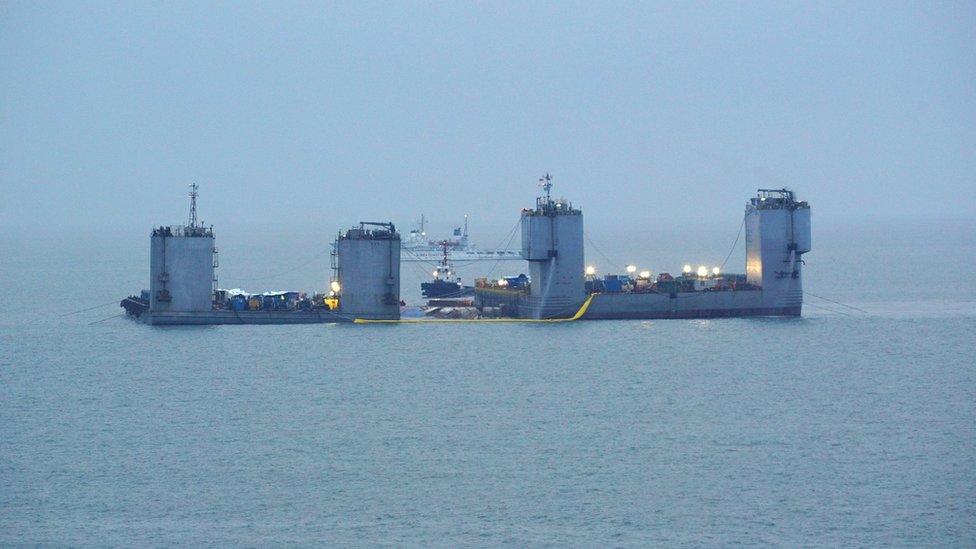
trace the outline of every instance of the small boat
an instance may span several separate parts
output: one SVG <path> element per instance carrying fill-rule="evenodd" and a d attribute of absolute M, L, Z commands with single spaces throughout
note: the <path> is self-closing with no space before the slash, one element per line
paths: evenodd
<path fill-rule="evenodd" d="M 464 286 L 458 276 L 453 278 L 454 270 L 448 259 L 450 242 L 445 240 L 438 243 L 442 249 L 442 256 L 441 260 L 432 273 L 433 277 L 432 281 L 421 283 L 422 296 L 427 299 L 455 299 L 474 295 L 474 288 L 470 286 Z"/>

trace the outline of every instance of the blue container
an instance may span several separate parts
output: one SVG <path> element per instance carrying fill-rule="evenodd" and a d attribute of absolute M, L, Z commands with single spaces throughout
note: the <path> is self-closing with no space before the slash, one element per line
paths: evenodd
<path fill-rule="evenodd" d="M 605 287 L 605 291 L 609 293 L 621 293 L 623 290 L 623 286 L 631 282 L 629 275 L 618 275 L 614 274 L 612 275 L 606 275 L 603 282 Z"/>
<path fill-rule="evenodd" d="M 517 276 L 513 276 L 503 277 L 508 283 L 508 287 L 513 289 L 522 288 L 526 286 L 528 282 L 528 278 L 525 274 L 521 274 Z"/>

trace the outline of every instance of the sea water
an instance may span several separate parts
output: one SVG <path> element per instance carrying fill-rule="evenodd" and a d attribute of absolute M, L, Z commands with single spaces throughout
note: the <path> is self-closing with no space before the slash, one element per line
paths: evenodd
<path fill-rule="evenodd" d="M 803 317 L 705 320 L 601 321 L 544 325 L 490 324 L 149 327 L 118 316 L 117 300 L 145 287 L 149 235 L 70 235 L 32 239 L 3 235 L 0 284 L 0 544 L 78 545 L 237 545 L 388 544 L 407 545 L 899 545 L 972 546 L 976 541 L 976 256 L 971 223 L 934 241 L 894 230 L 867 231 L 863 241 L 823 237 L 807 257 L 805 289 L 845 305 L 807 296 Z M 327 281 L 328 254 L 267 259 L 281 243 L 251 239 L 243 250 L 226 252 L 244 241 L 218 236 L 226 287 L 250 276 L 249 289 L 279 289 L 317 277 Z"/>

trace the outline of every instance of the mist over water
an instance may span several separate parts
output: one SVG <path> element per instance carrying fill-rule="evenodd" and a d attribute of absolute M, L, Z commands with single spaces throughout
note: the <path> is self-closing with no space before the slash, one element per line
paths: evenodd
<path fill-rule="evenodd" d="M 972 192 L 976 161 L 976 3 L 723 4 L 363 3 L 0 3 L 0 545 L 378 545 L 655 546 L 700 545 L 975 546 L 976 540 L 976 204 Z M 572 322 L 547 325 L 487 324 L 148 327 L 120 317 L 119 299 L 148 287 L 149 227 L 186 220 L 186 184 L 200 183 L 200 217 L 215 226 L 221 288 L 318 292 L 328 287 L 330 244 L 338 231 L 361 221 L 395 221 L 403 234 L 424 213 L 433 239 L 444 238 L 470 214 L 472 240 L 485 250 L 505 242 L 537 191 L 536 180 L 547 171 L 554 176 L 553 196 L 567 198 L 585 214 L 586 259 L 602 276 L 625 268 L 676 273 L 686 263 L 743 272 L 742 207 L 758 188 L 790 187 L 813 207 L 813 251 L 805 256 L 803 318 Z M 463 281 L 528 272 L 523 262 L 456 264 Z M 415 305 L 432 265 L 403 263 L 401 296 Z"/>
<path fill-rule="evenodd" d="M 205 220 L 218 221 L 222 230 L 330 230 L 364 219 L 412 219 L 424 212 L 445 225 L 458 222 L 465 210 L 481 221 L 508 218 L 514 201 L 531 203 L 535 181 L 548 170 L 555 179 L 554 193 L 584 205 L 592 221 L 605 219 L 610 227 L 650 219 L 671 223 L 737 218 L 739 206 L 756 187 L 795 186 L 804 200 L 847 221 L 938 215 L 973 218 L 976 204 L 969 196 L 976 170 L 975 8 L 971 3 L 917 4 L 880 3 L 793 5 L 777 3 L 719 6 L 676 4 L 615 6 L 547 4 L 418 5 L 357 2 L 339 5 L 162 5 L 10 4 L 0 14 L 0 181 L 7 192 L 0 206 L 0 227 L 8 231 L 33 223 L 35 232 L 61 229 L 139 231 L 149 222 L 181 219 L 186 184 L 200 183 Z"/>

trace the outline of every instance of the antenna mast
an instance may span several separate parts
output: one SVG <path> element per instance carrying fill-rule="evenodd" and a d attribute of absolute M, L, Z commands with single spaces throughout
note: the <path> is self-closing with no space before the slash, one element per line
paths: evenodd
<path fill-rule="evenodd" d="M 198 185 L 194 183 L 189 184 L 190 190 L 190 194 L 189 192 L 190 200 L 189 227 L 193 228 L 197 227 L 198 221 L 196 200 L 198 196 Z"/>
<path fill-rule="evenodd" d="M 546 204 L 549 204 L 551 201 L 551 193 L 552 183 L 550 174 L 547 172 L 544 177 L 540 178 L 539 183 L 545 191 L 546 195 Z"/>

